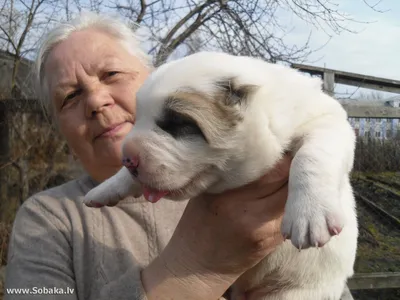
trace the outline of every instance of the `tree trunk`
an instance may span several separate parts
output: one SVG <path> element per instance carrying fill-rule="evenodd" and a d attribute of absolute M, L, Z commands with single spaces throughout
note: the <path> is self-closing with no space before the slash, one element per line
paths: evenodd
<path fill-rule="evenodd" d="M 21 204 L 26 200 L 29 195 L 29 188 L 28 171 L 29 164 L 28 166 L 27 156 L 29 155 L 25 154 L 27 155 L 22 156 L 19 163 L 20 168 L 20 182 L 21 186 L 20 197 L 20 202 Z M 27 132 L 28 120 L 28 114 L 26 113 L 22 113 L 21 124 L 21 133 L 23 141 L 27 141 L 27 137 L 26 136 Z"/>
<path fill-rule="evenodd" d="M 9 159 L 9 128 L 7 120 L 7 113 L 4 101 L 0 101 L 0 206 L 6 202 L 8 194 L 8 185 L 7 174 L 5 166 Z"/>

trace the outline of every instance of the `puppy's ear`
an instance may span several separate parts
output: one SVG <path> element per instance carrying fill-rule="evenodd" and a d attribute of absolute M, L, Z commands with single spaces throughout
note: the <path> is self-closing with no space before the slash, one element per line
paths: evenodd
<path fill-rule="evenodd" d="M 221 93 L 220 95 L 224 104 L 228 106 L 241 105 L 246 104 L 248 100 L 250 95 L 255 92 L 257 86 L 248 84 L 238 84 L 234 78 L 226 78 L 219 80 L 216 84 Z"/>

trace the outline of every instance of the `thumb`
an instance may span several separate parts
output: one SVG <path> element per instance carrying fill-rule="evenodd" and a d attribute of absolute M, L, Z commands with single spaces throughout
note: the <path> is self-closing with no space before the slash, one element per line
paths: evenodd
<path fill-rule="evenodd" d="M 290 170 L 290 166 L 293 158 L 289 155 L 285 155 L 281 160 L 277 162 L 273 169 L 266 174 L 261 177 L 257 180 L 250 183 L 242 187 L 237 188 L 230 191 L 231 193 L 238 194 L 246 194 L 249 196 L 254 197 L 259 199 L 264 198 L 274 193 L 284 186 L 288 181 Z"/>

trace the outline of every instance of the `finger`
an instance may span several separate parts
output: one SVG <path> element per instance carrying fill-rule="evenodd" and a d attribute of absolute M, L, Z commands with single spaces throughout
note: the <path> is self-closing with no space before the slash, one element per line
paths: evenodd
<path fill-rule="evenodd" d="M 259 223 L 261 227 L 265 226 L 269 227 L 269 231 L 272 232 L 280 233 L 280 230 L 285 208 L 288 192 L 288 187 L 289 186 L 285 185 L 274 194 L 263 199 L 258 200 L 255 204 L 257 207 L 257 209 L 252 209 L 253 216 L 254 220 L 257 220 L 256 223 Z"/>
<path fill-rule="evenodd" d="M 264 206 L 263 211 L 268 213 L 271 216 L 280 217 L 284 214 L 284 210 L 288 196 L 288 185 L 287 183 L 282 186 L 274 193 L 262 199 L 262 202 Z"/>
<path fill-rule="evenodd" d="M 286 155 L 279 161 L 278 161 L 275 167 L 266 174 L 259 179 L 250 184 L 249 188 L 257 191 L 257 198 L 261 198 L 265 197 L 274 193 L 284 185 L 288 182 L 292 158 L 290 155 Z"/>
<path fill-rule="evenodd" d="M 209 194 L 206 192 L 202 195 L 208 198 L 214 199 L 219 198 L 242 198 L 244 197 L 250 200 L 254 199 L 252 200 L 264 198 L 274 193 L 278 190 L 288 182 L 290 167 L 293 156 L 289 153 L 284 155 L 280 161 L 278 161 L 274 168 L 269 172 L 257 180 L 242 186 L 232 189 L 231 189 L 219 194 Z"/>
<path fill-rule="evenodd" d="M 251 198 L 255 198 L 257 199 L 264 198 L 274 193 L 284 185 L 288 182 L 289 175 L 292 158 L 290 155 L 285 155 L 276 165 L 272 170 L 257 180 L 250 183 L 241 187 L 233 189 L 225 193 L 231 196 L 236 195 L 236 196 L 247 195 Z"/>
<path fill-rule="evenodd" d="M 285 155 L 282 159 L 278 161 L 271 171 L 266 174 L 260 178 L 261 183 L 264 185 L 264 184 L 273 183 L 277 181 L 279 182 L 280 181 L 289 177 L 290 168 L 291 164 L 293 158 L 289 155 Z"/>

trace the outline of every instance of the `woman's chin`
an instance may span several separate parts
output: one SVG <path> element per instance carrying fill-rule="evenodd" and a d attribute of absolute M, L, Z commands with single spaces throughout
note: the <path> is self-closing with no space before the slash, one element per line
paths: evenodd
<path fill-rule="evenodd" d="M 91 163 L 101 168 L 119 169 L 123 166 L 122 161 L 122 154 L 121 147 L 122 143 L 119 144 L 121 145 L 109 145 L 109 147 L 102 147 L 104 148 L 99 147 L 94 149 L 95 157 L 95 161 Z"/>

